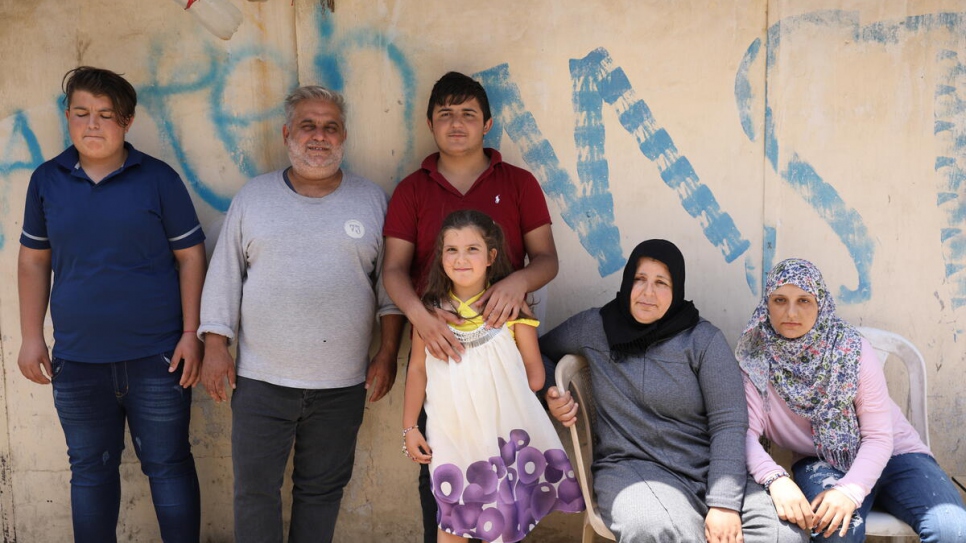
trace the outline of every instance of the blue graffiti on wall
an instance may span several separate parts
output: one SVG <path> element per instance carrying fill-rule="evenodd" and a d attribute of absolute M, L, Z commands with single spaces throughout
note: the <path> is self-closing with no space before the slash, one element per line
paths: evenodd
<path fill-rule="evenodd" d="M 624 261 L 621 251 L 619 233 L 614 223 L 613 203 L 604 179 L 602 190 L 598 186 L 586 191 L 577 187 L 568 173 L 561 165 L 551 144 L 542 134 L 533 116 L 525 107 L 517 87 L 510 77 L 508 65 L 503 64 L 475 75 L 486 88 L 493 113 L 494 125 L 487 135 L 486 145 L 499 148 L 504 130 L 521 149 L 524 159 L 537 178 L 541 180 L 545 192 L 559 207 L 566 223 L 577 233 L 582 245 L 597 261 L 600 275 L 605 276 L 623 267 Z"/>
<path fill-rule="evenodd" d="M 30 127 L 25 112 L 17 109 L 12 116 L 12 136 L 6 143 L 3 154 L 0 158 L 0 176 L 8 180 L 13 173 L 24 170 L 33 172 L 44 160 L 38 139 Z M 5 215 L 10 211 L 7 199 L 3 198 L 0 202 L 0 210 Z M 0 250 L 5 245 L 5 235 L 0 228 Z"/>
<path fill-rule="evenodd" d="M 577 169 L 579 186 L 562 167 L 553 148 L 543 135 L 531 113 L 526 109 L 516 85 L 510 77 L 508 65 L 504 64 L 476 74 L 486 88 L 494 111 L 494 129 L 487 134 L 487 144 L 498 148 L 502 137 L 500 126 L 521 149 L 526 163 L 543 182 L 544 191 L 559 206 L 563 219 L 578 235 L 582 245 L 597 261 L 600 275 L 605 276 L 622 268 L 625 261 L 621 251 L 619 230 L 614 222 L 613 201 L 609 185 L 609 169 L 604 151 L 605 135 L 602 113 L 603 102 L 614 108 L 624 129 L 634 137 L 643 155 L 656 164 L 661 177 L 667 186 L 677 192 L 686 211 L 700 222 L 708 240 L 722 252 L 727 262 L 731 262 L 750 248 L 750 242 L 743 238 L 729 215 L 722 212 L 711 190 L 701 182 L 686 157 L 681 156 L 667 131 L 658 125 L 646 103 L 637 97 L 624 71 L 615 66 L 607 50 L 600 47 L 583 58 L 570 60 L 575 116 L 574 139 L 578 158 Z"/>
<path fill-rule="evenodd" d="M 840 288 L 839 296 L 845 303 L 856 303 L 868 300 L 871 295 L 870 273 L 875 252 L 873 241 L 857 211 L 846 203 L 831 184 L 827 183 L 810 163 L 793 151 L 780 156 L 780 147 L 776 137 L 773 111 L 769 94 L 765 92 L 763 121 L 765 154 L 769 164 L 815 211 L 818 216 L 829 225 L 846 247 L 858 272 L 859 281 L 856 289 Z M 936 93 L 936 134 L 948 133 L 951 143 L 947 148 L 952 156 L 937 156 L 936 169 L 946 181 L 939 191 L 938 205 L 945 211 L 946 224 L 941 235 L 948 279 L 957 283 L 953 301 L 954 308 L 966 304 L 966 236 L 960 228 L 966 216 L 966 208 L 958 196 L 964 171 L 956 156 L 961 158 L 966 141 L 963 118 L 966 108 L 956 95 L 953 81 L 963 73 L 951 60 L 945 81 L 940 81 Z M 904 38 L 903 34 L 945 29 L 961 37 L 966 33 L 963 14 L 941 13 L 906 17 L 897 21 L 881 21 L 861 26 L 858 12 L 827 10 L 785 18 L 767 29 L 765 67 L 766 79 L 775 73 L 775 66 L 782 40 L 807 27 L 841 28 L 850 31 L 854 43 L 893 44 Z M 740 65 L 735 82 L 735 97 L 743 131 L 753 141 L 759 138 L 752 112 L 754 103 L 759 99 L 752 90 L 750 74 L 761 52 L 761 40 L 757 39 L 749 46 Z M 766 243 L 763 259 L 767 262 L 773 261 L 774 246 Z M 954 51 L 940 52 L 940 59 L 955 58 Z M 766 231 L 774 231 L 774 225 L 765 225 Z"/>
<path fill-rule="evenodd" d="M 615 215 L 605 148 L 604 103 L 615 111 L 623 129 L 635 139 L 642 154 L 655 165 L 665 185 L 678 194 L 683 209 L 701 225 L 707 239 L 729 264 L 743 254 L 748 287 L 755 292 L 762 279 L 748 251 L 750 244 L 661 125 L 644 100 L 638 98 L 625 71 L 615 64 L 606 48 L 599 48 L 569 63 L 575 119 L 576 179 L 563 166 L 526 105 L 506 63 L 476 73 L 490 93 L 497 130 L 489 131 L 486 144 L 499 148 L 504 131 L 523 152 L 523 157 L 587 252 L 596 260 L 601 277 L 619 270 L 624 260 Z M 831 227 L 848 251 L 858 272 L 857 288 L 841 288 L 839 295 L 844 303 L 857 303 L 870 299 L 870 273 L 876 248 L 863 220 L 808 159 L 778 144 L 770 95 L 756 96 L 750 75 L 764 57 L 766 85 L 775 68 L 781 43 L 807 27 L 850 29 L 856 42 L 895 44 L 907 34 L 944 28 L 958 38 L 966 33 L 962 15 L 949 13 L 920 16 L 860 26 L 856 12 L 820 11 L 783 19 L 767 29 L 764 44 L 760 38 L 749 45 L 735 77 L 735 98 L 742 130 L 751 141 L 763 139 L 767 163 Z M 193 157 L 174 117 L 178 101 L 198 92 L 207 99 L 207 115 L 217 137 L 244 177 L 260 174 L 257 162 L 246 151 L 260 144 L 246 137 L 253 124 L 274 120 L 282 114 L 279 106 L 241 114 L 227 109 L 230 80 L 247 61 L 258 61 L 276 66 L 281 73 L 296 74 L 291 55 L 259 46 L 236 45 L 231 54 L 208 44 L 200 60 L 182 63 L 164 79 L 158 60 L 172 55 L 156 40 L 148 62 L 151 79 L 138 86 L 142 106 L 156 122 L 161 136 L 194 192 L 212 208 L 225 212 L 232 196 L 202 179 Z M 934 167 L 941 180 L 936 203 L 943 212 L 942 244 L 947 277 L 957 290 L 953 307 L 966 306 L 966 235 L 961 227 L 966 217 L 966 202 L 960 197 L 966 173 L 966 106 L 960 92 L 966 71 L 956 52 L 958 42 L 939 54 L 940 75 L 935 94 L 935 133 L 942 146 Z M 361 51 L 380 51 L 400 78 L 405 119 L 414 119 L 415 71 L 404 53 L 386 34 L 366 28 L 337 32 L 332 12 L 316 10 L 314 24 L 319 42 L 311 67 L 320 82 L 341 91 L 352 74 L 348 56 Z M 44 159 L 26 113 L 17 110 L 8 118 L 13 128 L 0 157 L 0 176 L 7 179 L 16 171 L 35 169 Z M 763 270 L 768 270 L 775 256 L 776 225 L 764 224 Z M 401 177 L 415 150 L 410 129 L 396 177 Z M 754 119 L 754 104 L 764 103 L 764 119 Z"/>
<path fill-rule="evenodd" d="M 370 50 L 382 52 L 400 77 L 402 89 L 399 97 L 403 104 L 403 119 L 413 119 L 416 83 L 415 70 L 401 49 L 393 43 L 387 34 L 369 29 L 353 29 L 340 39 L 334 39 L 335 28 L 331 11 L 323 9 L 314 11 L 315 25 L 319 30 L 321 41 L 318 51 L 313 60 L 313 66 L 322 83 L 336 91 L 343 92 L 345 88 L 346 65 L 345 58 L 356 52 Z M 402 178 L 414 153 L 414 139 L 410 130 L 395 176 L 397 180 Z"/>
<path fill-rule="evenodd" d="M 742 237 L 729 214 L 721 212 L 719 204 L 708 186 L 702 183 L 687 158 L 681 155 L 668 132 L 658 125 L 650 109 L 644 101 L 637 98 L 624 71 L 615 66 L 608 52 L 601 48 L 592 52 L 582 59 L 571 61 L 570 65 L 575 87 L 575 104 L 579 103 L 585 112 L 592 113 L 593 122 L 599 122 L 602 101 L 613 107 L 624 129 L 634 137 L 642 154 L 656 165 L 664 183 L 677 193 L 686 212 L 700 223 L 709 242 L 720 250 L 726 262 L 732 262 L 749 248 L 750 242 Z M 594 174 L 606 176 L 606 169 L 589 162 L 583 170 L 592 180 Z M 597 156 L 602 156 L 604 140 L 591 142 Z"/>
<path fill-rule="evenodd" d="M 934 97 L 934 131 L 939 142 L 940 152 L 935 161 L 935 170 L 940 177 L 937 200 L 943 222 L 941 237 L 946 276 L 954 290 L 951 302 L 954 309 L 966 306 L 966 232 L 962 229 L 966 218 L 966 198 L 964 194 L 966 175 L 966 99 L 961 95 L 966 88 L 966 67 L 956 51 L 945 49 L 939 52 L 938 62 L 942 73 L 937 84 Z"/>

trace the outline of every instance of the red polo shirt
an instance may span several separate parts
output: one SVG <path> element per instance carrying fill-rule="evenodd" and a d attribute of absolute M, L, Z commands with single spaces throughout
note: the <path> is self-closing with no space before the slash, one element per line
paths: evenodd
<path fill-rule="evenodd" d="M 474 209 L 490 215 L 503 229 L 511 262 L 515 269 L 522 269 L 526 254 L 523 238 L 526 233 L 551 222 L 544 195 L 537 180 L 530 172 L 504 162 L 498 150 L 484 149 L 491 163 L 466 193 L 462 194 L 439 173 L 437 167 L 439 153 L 432 154 L 423 161 L 421 168 L 405 178 L 396 188 L 390 200 L 384 228 L 384 236 L 405 240 L 416 245 L 410 271 L 417 293 L 421 293 L 432 261 L 436 238 L 445 217 L 455 210 Z"/>

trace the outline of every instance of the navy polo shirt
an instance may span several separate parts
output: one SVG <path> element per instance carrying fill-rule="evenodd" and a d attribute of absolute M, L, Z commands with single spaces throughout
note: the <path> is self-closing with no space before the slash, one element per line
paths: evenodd
<path fill-rule="evenodd" d="M 95 185 L 80 166 L 76 148 L 72 146 L 34 171 L 27 192 L 21 244 L 32 249 L 51 250 L 53 280 L 49 306 L 54 326 L 54 357 L 73 361 L 103 363 L 135 359 L 173 350 L 183 333 L 179 279 L 173 251 L 191 247 L 206 239 L 190 198 L 177 172 L 163 162 L 124 144 L 129 154 L 122 167 Z"/>

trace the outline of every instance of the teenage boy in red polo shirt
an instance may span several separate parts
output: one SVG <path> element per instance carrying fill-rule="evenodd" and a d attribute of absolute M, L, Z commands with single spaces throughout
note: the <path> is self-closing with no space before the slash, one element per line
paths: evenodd
<path fill-rule="evenodd" d="M 399 309 L 403 311 L 432 354 L 441 359 L 451 358 L 458 361 L 463 348 L 448 328 L 447 321 L 459 322 L 456 316 L 440 311 L 432 314 L 420 301 L 438 232 L 444 218 L 454 210 L 473 209 L 489 214 L 504 230 L 511 262 L 517 271 L 491 287 L 480 301 L 482 313 L 491 327 L 502 327 L 507 320 L 514 319 L 527 303 L 527 294 L 540 289 L 557 275 L 558 263 L 546 201 L 538 182 L 529 171 L 505 163 L 497 150 L 483 147 L 484 136 L 493 125 L 488 99 L 482 85 L 466 75 L 450 71 L 435 84 L 428 103 L 427 122 L 439 151 L 427 157 L 419 169 L 399 183 L 391 197 L 384 228 L 385 250 L 383 277 L 385 288 Z M 420 475 L 420 496 L 423 509 L 424 541 L 436 542 L 436 505 L 430 486 L 428 468 L 423 464 Z M 425 429 L 424 412 L 418 425 Z"/>

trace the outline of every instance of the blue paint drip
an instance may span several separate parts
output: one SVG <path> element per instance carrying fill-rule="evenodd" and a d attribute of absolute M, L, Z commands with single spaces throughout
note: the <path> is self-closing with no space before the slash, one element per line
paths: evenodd
<path fill-rule="evenodd" d="M 494 118 L 494 127 L 502 127 L 511 140 L 520 147 L 524 160 L 542 184 L 547 196 L 557 204 L 564 220 L 578 235 L 582 245 L 598 263 L 598 271 L 602 277 L 622 269 L 625 260 L 621 252 L 619 232 L 613 221 L 613 203 L 604 178 L 582 179 L 584 187 L 592 189 L 583 193 L 561 166 L 550 142 L 544 137 L 531 113 L 526 110 L 517 85 L 512 81 L 507 64 L 502 64 L 473 75 L 486 87 Z M 591 167 L 586 164 L 581 168 L 585 174 L 596 176 L 603 173 L 599 166 Z M 500 130 L 491 128 L 490 135 Z M 495 140 L 491 136 L 488 145 Z"/>
<path fill-rule="evenodd" d="M 948 166 L 955 165 L 956 159 L 952 157 L 944 156 L 937 156 L 935 161 L 934 170 L 938 171 L 941 168 Z"/>
<path fill-rule="evenodd" d="M 758 279 L 756 276 L 757 269 L 754 258 L 752 253 L 749 252 L 745 257 L 744 270 L 746 283 L 752 293 L 756 295 L 759 295 L 758 286 Z"/>
<path fill-rule="evenodd" d="M 63 143 L 62 148 L 66 149 L 68 147 L 73 144 L 70 138 L 68 125 L 66 115 L 60 115 L 58 116 L 61 133 Z M 58 101 L 55 109 L 62 107 L 60 102 Z"/>
<path fill-rule="evenodd" d="M 767 275 L 775 264 L 775 259 L 777 243 L 777 228 L 773 225 L 763 225 L 763 243 L 761 284 L 763 290 L 766 283 Z"/>
<path fill-rule="evenodd" d="M 835 189 L 821 178 L 811 165 L 794 156 L 782 176 L 833 230 L 847 249 L 857 269 L 858 275 L 858 286 L 854 291 L 842 286 L 839 291 L 839 297 L 846 303 L 857 303 L 869 300 L 871 296 L 870 272 L 875 251 L 875 247 L 859 214 L 852 208 L 846 205 Z"/>
<path fill-rule="evenodd" d="M 706 238 L 722 252 L 726 262 L 732 262 L 749 248 L 750 242 L 742 237 L 730 215 L 722 212 L 710 188 L 702 183 L 687 158 L 680 155 L 668 132 L 657 124 L 650 109 L 643 100 L 638 99 L 625 73 L 620 67 L 615 67 L 607 49 L 598 48 L 579 61 L 578 74 L 585 74 L 594 81 L 597 92 L 606 103 L 614 108 L 622 125 L 628 133 L 634 136 L 643 155 L 656 164 L 663 182 L 678 193 L 683 208 L 702 225 Z"/>
<path fill-rule="evenodd" d="M 767 105 L 767 100 L 766 98 L 765 115 L 765 155 L 773 170 L 777 172 L 778 166 L 778 155 L 779 147 L 776 135 L 773 113 L 771 107 Z"/>

